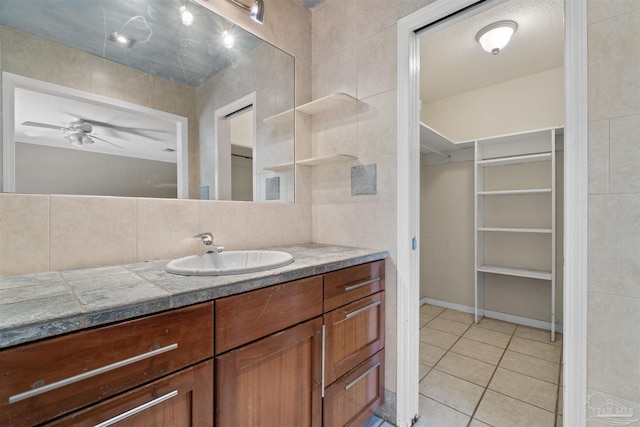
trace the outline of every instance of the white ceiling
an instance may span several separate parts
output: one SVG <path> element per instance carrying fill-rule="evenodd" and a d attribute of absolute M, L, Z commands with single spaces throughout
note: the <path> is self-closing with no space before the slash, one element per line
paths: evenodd
<path fill-rule="evenodd" d="M 563 0 L 511 0 L 493 8 L 423 37 L 420 41 L 421 98 L 423 102 L 439 99 L 558 67 L 563 66 Z M 508 45 L 496 56 L 484 51 L 475 39 L 477 32 L 487 25 L 502 20 L 511 20 L 517 22 L 518 28 Z"/>
<path fill-rule="evenodd" d="M 87 101 L 48 94 L 20 88 L 15 89 L 15 141 L 20 142 L 77 150 L 177 163 L 177 152 L 167 152 L 163 149 L 177 149 L 176 125 L 170 121 L 130 109 L 120 108 L 94 101 Z M 72 145 L 60 130 L 35 127 L 23 125 L 24 122 L 34 122 L 62 127 L 66 127 L 68 123 L 80 119 L 84 120 L 93 126 L 91 134 L 122 147 L 118 148 L 110 144 L 96 139 L 94 144 L 79 148 Z M 121 129 L 102 126 L 98 122 L 107 123 L 118 127 Z M 130 132 L 121 128 L 131 128 Z"/>

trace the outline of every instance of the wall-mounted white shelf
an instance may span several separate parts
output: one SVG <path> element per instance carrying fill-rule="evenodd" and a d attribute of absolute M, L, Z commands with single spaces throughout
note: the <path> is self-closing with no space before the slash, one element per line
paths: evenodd
<path fill-rule="evenodd" d="M 489 232 L 498 232 L 521 233 L 547 234 L 552 233 L 552 229 L 540 228 L 522 228 L 500 227 L 478 227 L 478 231 Z"/>
<path fill-rule="evenodd" d="M 561 129 L 552 128 L 482 139 L 475 141 L 475 227 L 477 231 L 475 237 L 475 319 L 477 323 L 484 314 L 485 300 L 485 273 L 527 278 L 548 281 L 550 285 L 550 329 L 551 341 L 555 341 L 555 302 L 556 250 L 555 152 L 556 148 L 556 133 L 561 134 Z M 498 266 L 485 264 L 485 239 L 488 233 L 508 233 L 521 234 L 525 240 L 525 234 L 541 234 L 550 236 L 550 244 L 547 253 L 539 255 L 551 260 L 550 271 L 519 268 L 523 266 Z M 551 228 L 523 227 L 506 227 L 494 226 L 495 220 L 490 222 L 492 226 L 485 226 L 485 203 L 486 197 L 519 195 L 524 196 L 547 194 L 551 199 L 551 212 L 545 212 L 544 222 L 551 222 Z M 549 176 L 540 176 L 537 184 L 541 187 L 528 189 L 506 188 L 499 190 L 488 190 L 485 186 L 485 171 L 488 167 L 524 164 L 543 161 L 550 162 Z M 518 246 L 510 248 L 500 248 L 504 251 L 516 251 L 527 246 L 518 242 Z M 491 258 L 500 257 L 500 252 L 493 252 Z M 517 215 L 517 211 L 513 210 L 513 215 Z M 522 237 L 513 237 L 519 241 Z M 509 211 L 502 213 L 508 215 Z"/>
<path fill-rule="evenodd" d="M 288 124 L 293 124 L 294 118 L 294 110 L 290 109 L 281 113 L 268 117 L 263 120 L 263 123 L 269 126 L 280 126 Z"/>
<path fill-rule="evenodd" d="M 552 152 L 546 152 L 544 153 L 540 153 L 527 155 L 513 156 L 483 160 L 477 161 L 478 166 L 484 166 L 482 167 L 493 166 L 511 165 L 514 164 L 527 163 L 541 161 L 547 161 L 551 160 Z"/>
<path fill-rule="evenodd" d="M 341 162 L 351 161 L 357 159 L 357 157 L 352 155 L 344 154 L 337 154 L 333 155 L 310 158 L 297 161 L 297 164 L 310 166 Z"/>
<path fill-rule="evenodd" d="M 293 162 L 287 162 L 289 163 L 285 163 L 276 165 L 271 165 L 263 167 L 262 169 L 270 171 L 277 172 L 285 171 L 293 169 L 295 165 Z"/>
<path fill-rule="evenodd" d="M 512 190 L 508 190 L 486 191 L 478 191 L 476 195 L 483 196 L 489 196 L 512 195 L 521 195 L 544 194 L 552 194 L 552 188 L 541 188 L 539 189 L 534 189 Z"/>
<path fill-rule="evenodd" d="M 350 95 L 345 93 L 335 93 L 302 105 L 297 107 L 295 109 L 308 115 L 314 115 L 323 113 L 338 109 L 357 101 L 357 99 Z"/>
<path fill-rule="evenodd" d="M 489 273 L 522 277 L 538 279 L 543 280 L 551 280 L 552 273 L 549 271 L 536 270 L 516 268 L 499 266 L 484 265 L 478 266 L 477 271 L 485 273 Z"/>

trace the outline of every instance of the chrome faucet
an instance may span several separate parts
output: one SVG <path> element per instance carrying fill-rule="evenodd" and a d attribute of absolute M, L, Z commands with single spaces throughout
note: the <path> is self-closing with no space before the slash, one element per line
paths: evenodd
<path fill-rule="evenodd" d="M 207 253 L 219 253 L 223 251 L 224 247 L 214 244 L 213 240 L 213 236 L 211 232 L 204 232 L 198 234 L 192 237 L 201 239 L 201 240 L 205 246 L 209 247 L 210 246 L 215 246 L 215 250 L 207 250 L 206 254 Z"/>

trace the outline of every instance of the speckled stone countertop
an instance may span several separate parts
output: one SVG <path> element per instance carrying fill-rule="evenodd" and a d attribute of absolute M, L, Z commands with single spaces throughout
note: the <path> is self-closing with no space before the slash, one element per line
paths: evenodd
<path fill-rule="evenodd" d="M 301 278 L 317 275 L 355 265 L 386 258 L 388 254 L 384 251 L 317 244 L 307 244 L 274 248 L 291 253 L 296 261 L 284 267 L 260 272 L 225 276 L 180 276 L 166 273 L 163 268 L 169 260 L 153 261 L 117 266 L 0 277 L 0 349 L 69 332 L 211 300 Z"/>

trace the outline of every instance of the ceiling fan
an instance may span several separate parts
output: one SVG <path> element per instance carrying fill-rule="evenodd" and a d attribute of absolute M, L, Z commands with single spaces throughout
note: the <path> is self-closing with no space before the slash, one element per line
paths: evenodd
<path fill-rule="evenodd" d="M 89 122 L 79 119 L 68 123 L 67 126 L 52 125 L 48 124 L 29 121 L 22 122 L 22 125 L 26 126 L 30 126 L 61 131 L 64 137 L 73 145 L 80 148 L 95 143 L 95 140 L 99 140 L 114 146 L 123 150 L 123 147 L 106 140 L 93 133 L 93 127 Z"/>

